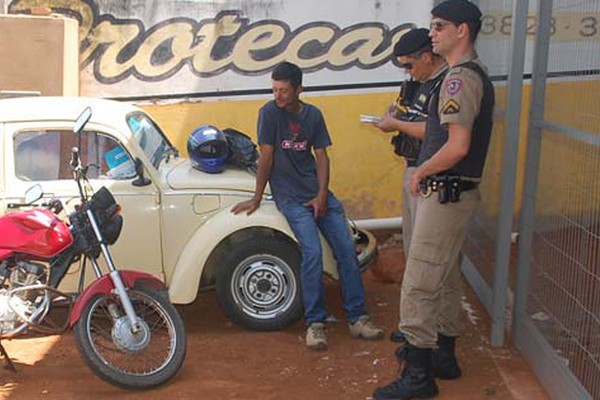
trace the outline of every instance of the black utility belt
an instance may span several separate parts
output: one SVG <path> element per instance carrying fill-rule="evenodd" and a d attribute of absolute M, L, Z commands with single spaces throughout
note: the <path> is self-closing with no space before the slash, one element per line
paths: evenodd
<path fill-rule="evenodd" d="M 434 175 L 426 178 L 420 181 L 420 188 L 421 196 L 427 198 L 434 192 L 438 192 L 438 199 L 439 203 L 444 204 L 450 202 L 454 203 L 460 201 L 461 192 L 472 190 L 478 187 L 479 182 L 463 179 L 460 175 L 444 174 L 442 175 Z"/>

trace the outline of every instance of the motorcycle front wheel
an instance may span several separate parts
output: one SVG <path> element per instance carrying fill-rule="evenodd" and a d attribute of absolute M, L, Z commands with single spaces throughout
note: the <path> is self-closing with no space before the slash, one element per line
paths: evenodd
<path fill-rule="evenodd" d="M 153 388 L 162 385 L 174 377 L 182 366 L 186 351 L 186 339 L 183 321 L 174 306 L 165 298 L 156 292 L 145 288 L 138 288 L 127 291 L 138 318 L 139 331 L 134 332 L 117 295 L 100 294 L 93 297 L 85 306 L 74 330 L 77 345 L 85 361 L 94 373 L 109 383 L 127 389 L 141 390 Z"/>

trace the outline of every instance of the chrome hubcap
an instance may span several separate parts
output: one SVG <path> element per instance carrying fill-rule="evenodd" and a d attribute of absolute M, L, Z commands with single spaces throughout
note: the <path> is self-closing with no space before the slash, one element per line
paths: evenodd
<path fill-rule="evenodd" d="M 270 319 L 283 312 L 291 306 L 298 290 L 296 279 L 290 266 L 281 259 L 275 256 L 267 254 L 250 256 L 240 263 L 233 274 L 231 285 L 232 294 L 235 301 L 247 315 L 259 319 Z"/>

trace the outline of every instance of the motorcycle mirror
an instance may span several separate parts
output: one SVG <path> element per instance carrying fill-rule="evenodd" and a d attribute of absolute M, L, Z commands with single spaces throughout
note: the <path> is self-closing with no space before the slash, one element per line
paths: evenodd
<path fill-rule="evenodd" d="M 92 115 L 92 111 L 90 107 L 88 105 L 83 111 L 77 118 L 73 130 L 74 133 L 80 133 L 83 129 L 84 127 L 90 119 Z"/>
<path fill-rule="evenodd" d="M 28 206 L 29 205 L 33 203 L 42 198 L 43 194 L 42 186 L 39 184 L 37 184 L 27 189 L 25 193 L 25 202 Z"/>

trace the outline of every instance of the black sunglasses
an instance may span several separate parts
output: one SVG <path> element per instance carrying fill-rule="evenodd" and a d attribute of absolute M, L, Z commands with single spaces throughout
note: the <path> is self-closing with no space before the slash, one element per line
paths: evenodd
<path fill-rule="evenodd" d="M 442 31 L 444 28 L 446 26 L 450 24 L 454 24 L 453 22 L 449 21 L 439 20 L 435 20 L 430 23 L 430 30 L 434 30 L 438 32 Z"/>
<path fill-rule="evenodd" d="M 424 48 L 406 56 L 406 57 L 411 58 L 415 60 L 419 60 L 426 52 L 431 51 L 430 47 L 426 47 Z M 408 71 L 408 70 L 412 70 L 414 67 L 414 62 L 407 62 L 405 63 L 399 63 L 399 67 L 404 69 Z"/>

